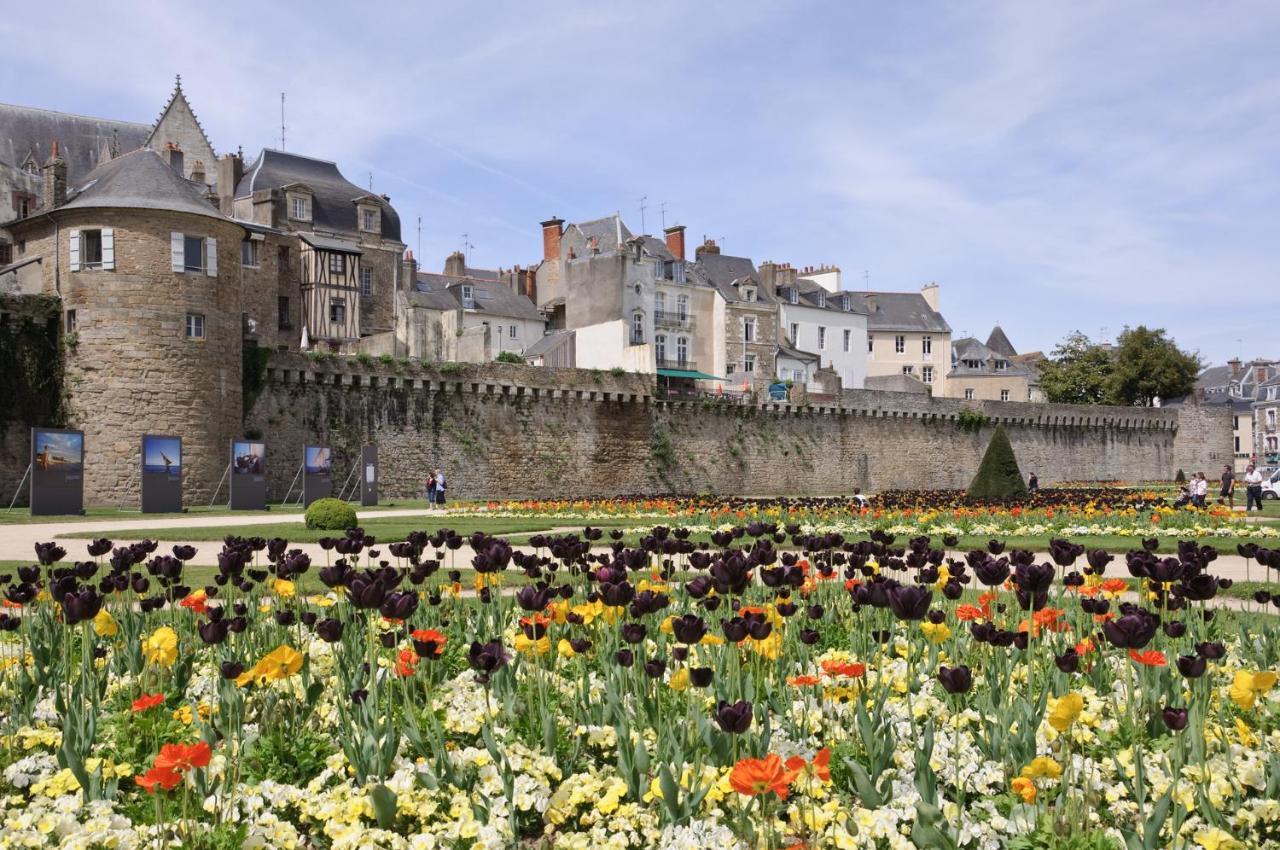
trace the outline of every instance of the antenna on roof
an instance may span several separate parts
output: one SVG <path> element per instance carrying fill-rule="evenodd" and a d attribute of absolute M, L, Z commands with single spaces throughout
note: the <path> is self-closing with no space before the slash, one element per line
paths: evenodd
<path fill-rule="evenodd" d="M 468 252 L 476 246 L 469 242 L 469 234 L 465 232 L 462 236 L 462 249 L 464 257 L 464 271 L 468 261 Z"/>
<path fill-rule="evenodd" d="M 373 189 L 373 176 L 370 170 L 368 173 L 368 187 L 371 193 Z"/>
<path fill-rule="evenodd" d="M 661 218 L 662 228 L 665 232 L 666 227 L 665 224 L 665 213 L 667 205 L 667 202 L 663 201 L 660 205 Z"/>
<path fill-rule="evenodd" d="M 420 215 L 417 218 L 417 256 L 422 257 L 421 248 L 422 219 Z"/>
<path fill-rule="evenodd" d="M 285 150 L 286 138 L 285 111 L 285 92 L 282 91 L 280 96 L 281 108 L 281 123 L 280 148 L 282 152 Z"/>
<path fill-rule="evenodd" d="M 645 223 L 645 215 L 647 196 L 642 196 L 639 202 L 639 205 L 641 217 L 641 232 L 642 236 L 646 232 Z"/>
<path fill-rule="evenodd" d="M 869 270 L 864 270 L 864 282 L 865 286 L 869 289 Z"/>

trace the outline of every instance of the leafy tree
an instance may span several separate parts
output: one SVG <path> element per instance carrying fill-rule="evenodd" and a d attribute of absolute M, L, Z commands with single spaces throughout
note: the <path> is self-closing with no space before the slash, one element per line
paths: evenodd
<path fill-rule="evenodd" d="M 995 501 L 1025 498 L 1028 493 L 1026 484 L 1022 477 L 1013 448 L 1002 425 L 998 425 L 995 430 L 976 474 L 969 488 L 968 495 L 973 498 Z"/>
<path fill-rule="evenodd" d="M 1132 329 L 1126 327 L 1119 337 L 1112 357 L 1114 365 L 1107 382 L 1107 395 L 1111 404 L 1150 406 L 1156 398 L 1166 399 L 1185 396 L 1194 391 L 1196 378 L 1203 365 L 1198 355 L 1182 351 L 1173 340 L 1167 337 L 1164 329 L 1153 329 L 1140 325 Z"/>
<path fill-rule="evenodd" d="M 1114 366 L 1109 349 L 1094 343 L 1083 332 L 1075 331 L 1066 337 L 1040 366 L 1040 387 L 1047 401 L 1055 403 L 1076 404 L 1108 404 L 1108 385 Z"/>

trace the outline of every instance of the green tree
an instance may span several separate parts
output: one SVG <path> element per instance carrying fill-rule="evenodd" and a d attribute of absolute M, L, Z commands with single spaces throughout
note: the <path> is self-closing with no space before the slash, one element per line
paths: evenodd
<path fill-rule="evenodd" d="M 1164 329 L 1153 329 L 1140 325 L 1132 329 L 1126 327 L 1119 337 L 1112 355 L 1113 367 L 1107 379 L 1107 396 L 1110 404 L 1150 406 L 1156 398 L 1167 399 L 1187 396 L 1194 390 L 1196 378 L 1203 365 L 1197 354 L 1185 352 L 1171 339 L 1167 337 Z"/>
<path fill-rule="evenodd" d="M 1109 348 L 1093 343 L 1083 332 L 1075 331 L 1066 337 L 1040 366 L 1040 388 L 1048 402 L 1070 404 L 1108 404 L 1108 386 L 1114 367 Z"/>
<path fill-rule="evenodd" d="M 1026 484 L 1022 477 L 1013 448 L 1002 425 L 998 425 L 995 430 L 968 492 L 969 497 L 991 501 L 1000 501 L 1025 498 L 1028 493 Z"/>

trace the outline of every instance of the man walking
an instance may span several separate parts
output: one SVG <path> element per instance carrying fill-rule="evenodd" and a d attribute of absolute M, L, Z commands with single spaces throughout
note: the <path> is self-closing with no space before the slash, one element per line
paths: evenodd
<path fill-rule="evenodd" d="M 1234 495 L 1235 479 L 1231 465 L 1225 465 L 1221 477 L 1221 487 L 1220 491 L 1219 504 L 1222 504 L 1224 500 L 1229 504 L 1230 509 L 1234 510 Z"/>
<path fill-rule="evenodd" d="M 1246 513 L 1255 503 L 1259 512 L 1263 510 L 1262 493 L 1262 486 L 1263 476 L 1256 468 L 1254 464 L 1250 464 L 1247 468 L 1244 478 L 1246 489 Z"/>

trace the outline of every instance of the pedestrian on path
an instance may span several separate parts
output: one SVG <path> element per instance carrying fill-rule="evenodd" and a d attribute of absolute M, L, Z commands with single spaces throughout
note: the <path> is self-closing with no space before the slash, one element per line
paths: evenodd
<path fill-rule="evenodd" d="M 1203 472 L 1197 472 L 1195 475 L 1192 489 L 1193 503 L 1196 507 L 1202 509 L 1206 507 L 1207 500 L 1208 484 L 1206 476 Z"/>
<path fill-rule="evenodd" d="M 437 481 L 435 472 L 431 472 L 428 476 L 426 483 L 426 498 L 429 505 L 434 505 L 436 502 L 436 487 Z"/>
<path fill-rule="evenodd" d="M 1256 468 L 1254 464 L 1248 464 L 1244 478 L 1246 489 L 1246 514 L 1255 503 L 1260 513 L 1263 508 L 1262 488 L 1263 476 Z"/>
<path fill-rule="evenodd" d="M 436 492 L 436 506 L 443 506 L 446 502 L 446 481 L 444 473 L 438 469 L 434 473 Z"/>
<path fill-rule="evenodd" d="M 1232 510 L 1234 509 L 1234 500 L 1235 478 L 1233 471 L 1230 465 L 1225 465 L 1221 477 L 1221 486 L 1219 500 L 1219 504 L 1223 504 L 1224 499 Z"/>

